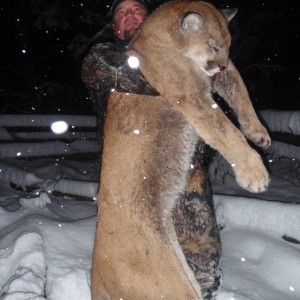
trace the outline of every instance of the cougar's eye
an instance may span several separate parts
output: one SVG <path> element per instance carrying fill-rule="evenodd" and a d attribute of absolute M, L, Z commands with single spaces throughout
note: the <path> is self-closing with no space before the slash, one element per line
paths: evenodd
<path fill-rule="evenodd" d="M 217 53 L 219 51 L 219 47 L 210 47 Z"/>
<path fill-rule="evenodd" d="M 210 39 L 208 40 L 208 44 L 210 48 L 210 49 L 217 53 L 219 50 L 221 48 L 216 45 L 216 41 L 212 39 Z"/>

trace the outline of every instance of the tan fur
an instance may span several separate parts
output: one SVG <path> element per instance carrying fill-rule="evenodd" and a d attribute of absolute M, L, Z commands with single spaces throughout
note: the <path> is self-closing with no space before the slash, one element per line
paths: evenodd
<path fill-rule="evenodd" d="M 197 193 L 201 195 L 204 191 L 201 183 L 205 181 L 205 175 L 201 170 L 200 168 L 196 166 L 197 167 L 193 166 L 195 167 L 191 170 L 190 169 L 190 174 L 187 187 L 186 188 L 187 194 L 191 194 L 193 191 L 197 191 Z"/>
<path fill-rule="evenodd" d="M 196 0 L 195 2 L 176 2 L 165 5 L 148 17 L 130 45 L 130 55 L 134 55 L 140 59 L 140 68 L 146 78 L 159 92 L 162 96 L 156 97 L 111 92 L 105 128 L 105 137 L 99 199 L 98 225 L 94 251 L 92 277 L 92 299 L 135 300 L 148 299 L 152 300 L 161 299 L 179 300 L 192 299 L 202 299 L 200 288 L 187 264 L 177 240 L 171 217 L 171 212 L 176 200 L 186 187 L 186 180 L 195 145 L 200 136 L 209 144 L 221 152 L 228 161 L 235 164 L 234 170 L 238 181 L 241 186 L 255 192 L 264 191 L 268 184 L 268 174 L 258 154 L 249 146 L 241 132 L 230 122 L 219 108 L 212 108 L 213 102 L 210 93 L 212 88 L 210 75 L 221 66 L 227 66 L 226 70 L 217 75 L 215 87 L 236 111 L 243 130 L 246 136 L 262 146 L 268 146 L 270 142 L 268 134 L 257 118 L 251 104 L 245 87 L 238 73 L 228 58 L 228 52 L 230 41 L 226 19 L 213 6 Z M 218 47 L 217 53 L 211 50 Z M 224 87 L 225 80 L 229 85 Z"/>

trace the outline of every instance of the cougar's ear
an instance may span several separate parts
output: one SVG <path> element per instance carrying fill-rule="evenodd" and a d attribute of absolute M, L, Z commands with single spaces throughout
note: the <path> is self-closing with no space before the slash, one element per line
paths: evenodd
<path fill-rule="evenodd" d="M 193 12 L 187 12 L 181 22 L 181 29 L 183 33 L 193 32 L 197 31 L 201 29 L 203 25 L 203 19 L 201 15 L 197 13 Z"/>
<path fill-rule="evenodd" d="M 231 19 L 237 14 L 238 10 L 239 9 L 222 9 L 220 10 L 222 14 L 225 18 L 226 18 L 229 23 Z"/>

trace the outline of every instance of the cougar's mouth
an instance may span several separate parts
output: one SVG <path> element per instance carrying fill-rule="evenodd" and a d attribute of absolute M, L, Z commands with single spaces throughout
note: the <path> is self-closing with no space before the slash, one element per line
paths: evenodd
<path fill-rule="evenodd" d="M 218 73 L 223 71 L 226 70 L 227 67 L 224 65 L 220 65 L 218 66 L 213 68 L 211 67 L 212 68 L 207 68 L 201 67 L 202 71 L 207 75 L 211 77 L 212 76 L 213 76 Z"/>
<path fill-rule="evenodd" d="M 208 76 L 210 77 L 213 76 L 221 71 L 220 67 L 216 67 L 211 69 L 207 69 L 203 67 L 200 67 L 203 72 Z"/>

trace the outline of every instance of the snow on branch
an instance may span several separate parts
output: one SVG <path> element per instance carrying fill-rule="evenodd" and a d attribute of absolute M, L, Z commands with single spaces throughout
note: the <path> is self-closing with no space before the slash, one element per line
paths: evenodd
<path fill-rule="evenodd" d="M 99 153 L 100 147 L 98 141 L 84 140 L 76 140 L 72 142 L 67 143 L 60 141 L 41 142 L 29 143 L 1 143 L 0 152 L 0 157 L 3 158 L 30 157 L 39 157 L 55 155 L 61 155 L 85 153 Z"/>
<path fill-rule="evenodd" d="M 68 132 L 60 134 L 59 135 L 52 132 L 11 132 L 10 135 L 10 139 L 15 138 L 15 139 L 32 140 L 55 140 L 59 139 L 62 140 L 62 139 L 66 140 L 85 139 L 89 139 L 96 140 L 98 137 L 96 132 Z M 1 131 L 0 133 L 0 140 L 1 138 Z"/>
<path fill-rule="evenodd" d="M 269 130 L 272 132 L 280 132 L 287 133 L 295 135 L 300 135 L 300 111 L 285 111 L 267 110 L 263 110 L 265 111 L 260 111 L 260 115 L 267 125 Z M 271 150 L 271 154 L 275 157 L 284 157 L 292 159 L 300 159 L 300 147 L 294 145 L 272 140 Z"/>
<path fill-rule="evenodd" d="M 50 127 L 53 122 L 60 121 L 65 121 L 69 126 L 69 127 L 73 126 L 80 127 L 97 127 L 96 116 L 70 115 L 0 115 L 0 127 Z"/>
<path fill-rule="evenodd" d="M 68 115 L 0 115 L 0 127 L 50 127 L 53 122 L 60 121 L 65 121 L 69 127 L 75 126 L 76 127 L 88 127 L 97 128 L 96 116 Z M 300 135 L 300 111 L 283 111 L 269 110 L 260 111 L 261 116 L 268 126 L 271 131 L 292 133 L 296 135 Z"/>
<path fill-rule="evenodd" d="M 67 179 L 62 178 L 57 180 L 51 179 L 39 178 L 33 173 L 25 171 L 17 167 L 7 163 L 0 162 L 0 179 L 7 182 L 11 182 L 21 187 L 25 190 L 26 187 L 33 187 L 41 191 L 49 193 L 56 192 L 60 192 L 66 194 L 88 197 L 96 200 L 98 187 L 98 182 L 82 181 Z"/>
<path fill-rule="evenodd" d="M 290 133 L 296 135 L 300 135 L 300 111 L 285 111 L 267 110 L 263 110 L 265 111 L 260 111 L 260 115 L 264 121 L 265 121 L 268 126 L 269 130 L 273 132 L 281 132 Z"/>
<path fill-rule="evenodd" d="M 300 147 L 294 145 L 288 144 L 282 142 L 276 141 L 272 141 L 271 150 L 272 155 L 275 157 L 285 157 L 287 158 L 300 160 Z"/>

